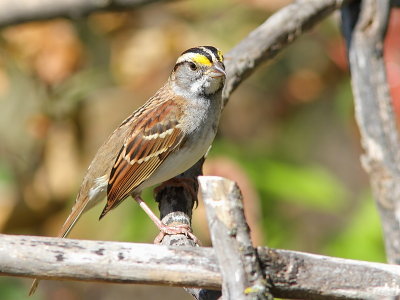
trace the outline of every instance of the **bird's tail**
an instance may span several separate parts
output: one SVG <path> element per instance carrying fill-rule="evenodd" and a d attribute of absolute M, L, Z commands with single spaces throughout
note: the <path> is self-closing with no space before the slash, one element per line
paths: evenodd
<path fill-rule="evenodd" d="M 61 238 L 65 238 L 69 233 L 80 217 L 84 211 L 89 201 L 89 197 L 86 197 L 81 200 L 77 200 L 74 205 L 71 212 L 61 228 L 57 236 Z M 35 278 L 32 284 L 29 292 L 29 296 L 33 295 L 35 292 L 37 288 L 40 281 L 40 279 L 36 278 Z"/>

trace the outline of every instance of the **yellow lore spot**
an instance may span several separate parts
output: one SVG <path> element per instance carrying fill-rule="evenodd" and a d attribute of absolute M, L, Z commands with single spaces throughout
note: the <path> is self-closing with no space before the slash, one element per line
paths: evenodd
<path fill-rule="evenodd" d="M 201 65 L 205 65 L 210 66 L 212 65 L 212 62 L 205 56 L 201 54 L 197 54 L 191 59 L 195 62 Z"/>
<path fill-rule="evenodd" d="M 223 62 L 224 58 L 223 59 L 223 54 L 222 53 L 219 49 L 217 53 L 219 61 Z"/>

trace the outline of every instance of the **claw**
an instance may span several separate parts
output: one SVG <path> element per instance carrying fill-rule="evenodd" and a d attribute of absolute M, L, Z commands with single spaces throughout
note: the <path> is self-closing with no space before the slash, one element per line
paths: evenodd
<path fill-rule="evenodd" d="M 160 233 L 157 236 L 154 241 L 155 244 L 160 244 L 165 236 L 166 235 L 172 235 L 183 234 L 187 237 L 193 240 L 197 245 L 201 244 L 198 238 L 192 233 L 191 228 L 189 225 L 185 224 L 172 225 L 168 225 L 162 224 L 159 229 L 160 229 Z"/>

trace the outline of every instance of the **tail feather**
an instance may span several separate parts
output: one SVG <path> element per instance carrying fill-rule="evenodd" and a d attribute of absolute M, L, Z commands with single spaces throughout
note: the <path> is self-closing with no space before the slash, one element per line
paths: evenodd
<path fill-rule="evenodd" d="M 73 207 L 71 212 L 61 228 L 57 236 L 58 237 L 63 238 L 67 237 L 67 236 L 80 217 L 84 211 L 89 201 L 89 197 L 84 197 L 86 198 L 79 200 L 81 201 L 77 201 Z M 39 284 L 40 280 L 41 279 L 35 278 L 32 284 L 29 292 L 29 296 L 33 295 L 35 292 Z"/>

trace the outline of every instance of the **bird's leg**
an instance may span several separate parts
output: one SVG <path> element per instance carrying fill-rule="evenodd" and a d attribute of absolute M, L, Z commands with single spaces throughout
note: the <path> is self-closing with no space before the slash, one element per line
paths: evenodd
<path fill-rule="evenodd" d="M 195 235 L 191 231 L 191 227 L 187 224 L 169 225 L 165 225 L 153 212 L 143 200 L 140 196 L 136 195 L 133 197 L 135 200 L 146 213 L 159 229 L 161 233 L 155 238 L 154 243 L 159 244 L 162 240 L 165 235 L 184 234 L 189 237 L 190 237 L 197 245 L 199 241 Z"/>

